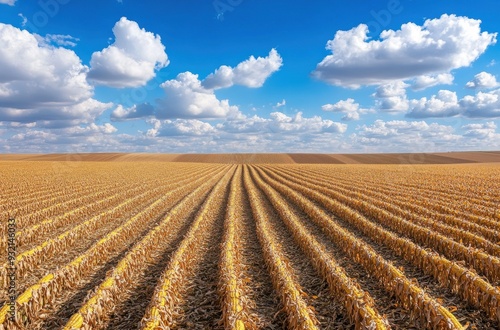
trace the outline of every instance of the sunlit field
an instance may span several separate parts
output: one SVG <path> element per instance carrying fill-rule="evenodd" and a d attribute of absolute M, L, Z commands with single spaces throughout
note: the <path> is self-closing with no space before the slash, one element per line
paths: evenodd
<path fill-rule="evenodd" d="M 144 162 L 134 160 L 120 162 L 0 161 L 2 216 L 1 239 L 2 251 L 16 250 L 13 273 L 8 253 L 1 253 L 0 279 L 3 287 L 14 286 L 17 292 L 15 302 L 10 300 L 8 289 L 1 292 L 0 329 L 392 329 L 432 329 L 497 328 L 500 315 L 500 208 L 500 179 L 498 165 L 492 164 L 388 164 L 240 164 L 165 162 Z"/>

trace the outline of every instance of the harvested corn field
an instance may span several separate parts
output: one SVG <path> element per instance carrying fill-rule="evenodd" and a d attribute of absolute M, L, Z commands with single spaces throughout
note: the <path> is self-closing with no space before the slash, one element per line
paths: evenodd
<path fill-rule="evenodd" d="M 0 280 L 4 289 L 0 294 L 0 329 L 376 329 L 497 329 L 500 325 L 500 183 L 498 164 L 425 165 L 265 164 L 226 164 L 163 162 L 98 162 L 0 161 L 2 224 L 0 231 Z"/>

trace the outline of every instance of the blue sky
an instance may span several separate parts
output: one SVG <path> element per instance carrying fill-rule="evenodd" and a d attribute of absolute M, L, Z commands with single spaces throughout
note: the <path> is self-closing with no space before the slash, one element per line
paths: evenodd
<path fill-rule="evenodd" d="M 154 1 L 0 0 L 0 152 L 14 153 L 49 152 L 309 152 L 417 152 L 500 149 L 500 63 L 500 49 L 497 41 L 499 2 L 492 0 L 465 1 L 388 0 L 380 1 L 266 1 L 262 0 Z"/>

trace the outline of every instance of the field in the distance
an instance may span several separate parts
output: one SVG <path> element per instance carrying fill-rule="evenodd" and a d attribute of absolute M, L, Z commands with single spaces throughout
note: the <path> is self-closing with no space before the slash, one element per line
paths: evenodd
<path fill-rule="evenodd" d="M 449 164 L 472 163 L 485 163 L 500 162 L 500 151 L 477 151 L 475 152 L 422 153 L 350 154 L 322 154 L 306 153 L 284 154 L 252 154 L 248 153 L 234 154 L 166 154 L 130 153 L 85 153 L 63 154 L 0 154 L 0 161 L 72 161 L 123 162 L 146 161 L 173 162 L 218 163 L 235 164 L 361 164 Z"/>
<path fill-rule="evenodd" d="M 160 161 L 151 155 L 139 162 L 135 154 L 63 155 L 24 155 L 5 157 L 0 162 L 0 203 L 3 207 L 0 231 L 0 281 L 4 289 L 13 284 L 18 292 L 15 304 L 16 320 L 11 320 L 7 290 L 0 291 L 0 329 L 363 329 L 498 329 L 500 322 L 500 164 L 481 164 L 477 157 L 462 153 L 460 161 L 451 162 L 448 154 L 425 154 L 427 161 L 441 164 L 422 165 L 425 155 L 391 154 L 374 159 L 372 155 L 282 155 L 277 164 L 270 164 L 271 155 L 219 155 L 220 164 L 214 155 L 164 155 L 172 158 Z M 9 216 L 15 219 L 16 275 L 11 277 L 6 251 L 9 247 L 7 222 Z M 338 164 L 295 164 L 300 162 L 324 163 L 337 156 Z M 348 158 L 363 162 L 380 163 L 346 165 Z M 490 163 L 500 154 L 491 152 L 484 156 Z"/>

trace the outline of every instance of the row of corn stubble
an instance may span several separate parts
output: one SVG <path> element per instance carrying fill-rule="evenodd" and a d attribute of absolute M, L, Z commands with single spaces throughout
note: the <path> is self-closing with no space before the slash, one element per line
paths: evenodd
<path fill-rule="evenodd" d="M 472 188 L 459 181 L 461 176 L 449 175 L 446 185 L 433 181 L 447 174 L 441 167 L 413 167 L 409 173 L 402 167 L 369 166 L 348 168 L 335 165 L 233 165 L 211 164 L 81 164 L 86 174 L 93 165 L 96 171 L 110 173 L 108 180 L 102 175 L 93 187 L 78 185 L 78 178 L 67 178 L 76 188 L 69 194 L 67 187 L 44 189 L 48 178 L 34 184 L 24 196 L 15 189 L 4 189 L 2 198 L 11 211 L 20 211 L 16 239 L 19 253 L 16 260 L 18 295 L 15 303 L 16 321 L 9 319 L 10 305 L 6 296 L 1 296 L 0 329 L 43 329 L 49 314 L 56 314 L 73 295 L 89 285 L 93 288 L 60 324 L 61 329 L 105 329 L 150 265 L 158 263 L 164 251 L 173 250 L 149 300 L 139 323 L 133 326 L 139 329 L 175 329 L 183 315 L 183 302 L 190 289 L 190 279 L 203 259 L 199 257 L 206 247 L 220 248 L 217 281 L 221 328 L 242 330 L 260 328 L 253 316 L 258 297 L 252 296 L 252 284 L 245 279 L 249 267 L 240 263 L 246 237 L 240 236 L 243 201 L 247 200 L 255 226 L 255 236 L 261 248 L 264 265 L 286 317 L 283 326 L 292 329 L 319 329 L 333 327 L 318 321 L 317 313 L 305 297 L 311 294 L 301 285 L 290 257 L 282 247 L 283 242 L 270 221 L 270 216 L 280 220 L 292 238 L 294 243 L 310 261 L 318 277 L 326 283 L 333 299 L 341 306 L 355 329 L 385 329 L 399 327 L 383 313 L 376 297 L 330 253 L 310 226 L 320 229 L 322 237 L 329 240 L 347 259 L 375 279 L 392 300 L 405 311 L 415 328 L 444 329 L 463 329 L 476 326 L 496 327 L 500 319 L 500 259 L 498 213 L 498 181 L 491 182 L 493 168 L 477 166 L 469 171 L 460 166 L 457 170 Z M 412 266 L 451 294 L 463 300 L 467 310 L 476 310 L 479 314 L 468 313 L 414 280 L 398 264 L 403 262 Z M 84 237 L 97 231 L 105 222 L 111 229 L 77 252 Z M 217 242 L 210 242 L 210 229 L 222 220 L 224 224 L 223 233 Z M 52 264 L 37 281 L 28 280 L 30 269 Z M 115 256 L 122 255 L 104 276 L 96 278 L 95 274 Z M 5 258 L 0 273 L 2 285 L 8 286 Z M 67 257 L 59 263 L 50 263 L 62 250 Z M 390 251 L 391 259 L 379 252 L 381 246 Z M 490 180 L 482 191 L 479 183 L 486 178 Z M 78 176 L 79 167 L 65 175 Z M 387 168 L 395 178 L 387 181 Z M 470 315 L 477 315 L 480 319 L 477 323 Z M 419 177 L 425 184 L 417 184 Z M 266 211 L 271 206 L 273 215 Z"/>

